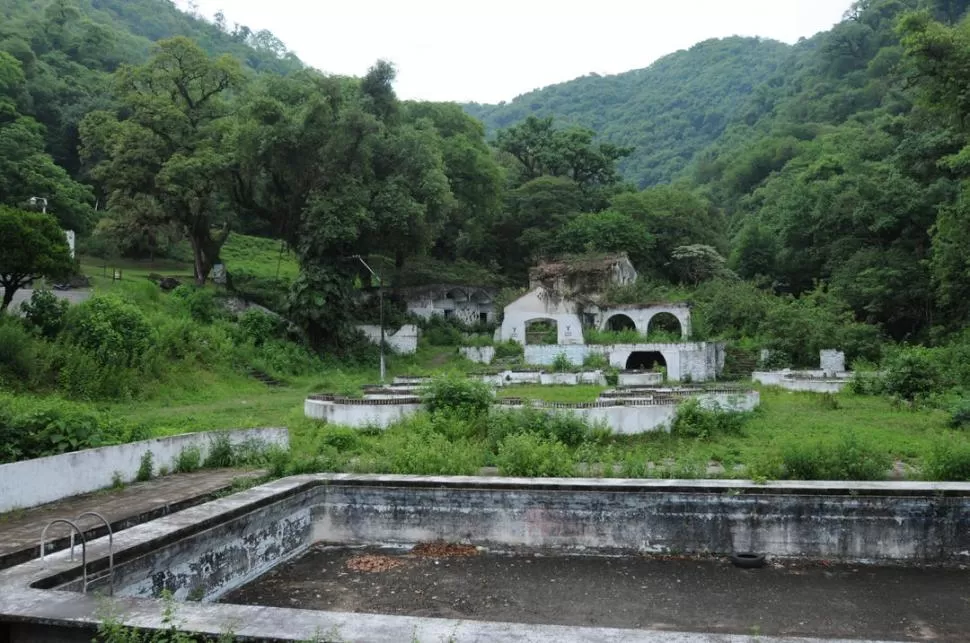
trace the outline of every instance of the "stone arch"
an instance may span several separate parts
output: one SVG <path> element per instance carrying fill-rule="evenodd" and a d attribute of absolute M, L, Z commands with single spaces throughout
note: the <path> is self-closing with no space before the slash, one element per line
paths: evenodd
<path fill-rule="evenodd" d="M 445 294 L 445 298 L 453 301 L 457 303 L 462 303 L 468 301 L 469 298 L 467 293 L 463 289 L 457 288 L 453 288 L 448 290 Z"/>
<path fill-rule="evenodd" d="M 653 333 L 660 331 L 669 333 L 676 334 L 683 338 L 687 337 L 688 331 L 680 317 L 672 312 L 666 311 L 661 311 L 652 315 L 648 321 L 645 334 L 649 336 Z"/>
<path fill-rule="evenodd" d="M 657 351 L 632 351 L 626 361 L 626 370 L 644 370 L 648 371 L 653 370 L 658 367 L 662 367 L 665 369 L 668 367 L 667 360 L 661 352 Z"/>
<path fill-rule="evenodd" d="M 547 345 L 559 343 L 559 321 L 553 318 L 547 317 L 537 317 L 528 319 L 523 322 L 523 340 L 525 345 Z"/>
<path fill-rule="evenodd" d="M 615 331 L 637 330 L 636 324 L 633 318 L 624 313 L 615 313 L 607 318 L 604 325 L 606 330 Z"/>

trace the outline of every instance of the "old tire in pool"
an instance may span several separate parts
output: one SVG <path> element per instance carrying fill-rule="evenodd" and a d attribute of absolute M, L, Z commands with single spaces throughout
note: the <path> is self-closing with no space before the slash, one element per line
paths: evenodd
<path fill-rule="evenodd" d="M 760 568 L 764 566 L 766 562 L 766 558 L 764 554 L 760 554 L 743 552 L 741 553 L 735 553 L 730 556 L 731 563 L 737 567 L 749 569 Z"/>

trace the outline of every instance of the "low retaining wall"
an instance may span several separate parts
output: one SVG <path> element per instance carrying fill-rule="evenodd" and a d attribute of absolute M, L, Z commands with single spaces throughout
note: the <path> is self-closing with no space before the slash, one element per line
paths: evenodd
<path fill-rule="evenodd" d="M 405 325 L 393 333 L 390 330 L 385 328 L 384 337 L 384 341 L 391 349 L 400 354 L 413 354 L 417 351 L 419 334 L 419 328 L 414 325 Z M 380 344 L 381 334 L 381 327 L 373 325 L 358 325 L 357 329 L 361 331 L 372 343 Z"/>
<path fill-rule="evenodd" d="M 821 371 L 798 372 L 782 371 L 771 371 L 767 372 L 753 372 L 752 380 L 767 386 L 775 386 L 793 391 L 827 393 L 839 393 L 850 381 L 848 377 L 829 378 Z"/>
<path fill-rule="evenodd" d="M 0 465 L 0 512 L 31 507 L 106 488 L 113 484 L 116 473 L 126 482 L 135 480 L 143 456 L 148 450 L 152 452 L 155 467 L 171 466 L 183 450 L 194 447 L 201 450 L 203 461 L 207 455 L 215 433 L 192 433 L 79 451 L 53 456 Z M 289 447 L 289 431 L 284 428 L 259 428 L 224 432 L 234 445 L 251 442 L 266 446 Z"/>
<path fill-rule="evenodd" d="M 618 379 L 617 384 L 620 386 L 654 386 L 663 384 L 663 374 L 659 372 L 639 371 L 627 371 L 618 373 Z"/>
<path fill-rule="evenodd" d="M 495 356 L 495 348 L 491 346 L 487 346 L 483 347 L 459 347 L 459 353 L 467 359 L 476 363 L 491 364 Z"/>
<path fill-rule="evenodd" d="M 607 357 L 613 367 L 620 369 L 625 369 L 632 354 L 639 352 L 656 352 L 663 355 L 669 378 L 677 381 L 690 379 L 695 382 L 713 381 L 724 368 L 724 344 L 709 342 L 686 342 L 682 343 L 658 343 L 599 345 L 525 345 L 524 354 L 526 363 L 544 366 L 552 365 L 560 355 L 564 355 L 574 365 L 583 364 L 587 357 L 593 355 L 602 355 Z"/>
<path fill-rule="evenodd" d="M 312 419 L 322 420 L 332 424 L 357 428 L 378 427 L 383 429 L 420 411 L 422 407 L 421 399 L 414 397 L 409 398 L 360 400 L 319 396 L 305 399 L 305 416 Z"/>
<path fill-rule="evenodd" d="M 495 408 L 504 409 L 538 408 L 561 413 L 574 413 L 593 423 L 602 423 L 618 434 L 635 434 L 658 431 L 669 431 L 680 404 L 688 398 L 696 398 L 704 408 L 743 412 L 755 410 L 761 402 L 758 391 L 727 391 L 707 391 L 688 394 L 676 392 L 660 393 L 648 399 L 611 399 L 588 403 L 570 404 L 527 402 L 514 398 L 496 400 Z M 354 428 L 380 427 L 385 428 L 420 411 L 423 407 L 419 397 L 363 400 L 324 395 L 308 397 L 305 402 L 305 417 Z"/>

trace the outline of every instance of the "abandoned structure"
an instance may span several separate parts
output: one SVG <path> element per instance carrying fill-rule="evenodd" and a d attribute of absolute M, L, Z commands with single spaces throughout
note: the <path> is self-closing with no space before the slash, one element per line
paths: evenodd
<path fill-rule="evenodd" d="M 425 286 L 404 288 L 399 292 L 406 303 L 407 311 L 426 320 L 434 316 L 441 316 L 448 319 L 455 319 L 470 325 L 481 323 L 492 323 L 497 319 L 494 305 L 495 289 L 471 286 L 438 284 Z"/>
<path fill-rule="evenodd" d="M 604 354 L 614 367 L 633 370 L 665 369 L 670 379 L 712 380 L 723 369 L 724 359 L 723 345 L 704 342 L 689 342 L 691 331 L 689 304 L 673 302 L 649 302 L 636 305 L 613 305 L 605 295 L 611 288 L 634 284 L 638 274 L 625 254 L 619 254 L 543 263 L 531 270 L 529 291 L 506 307 L 499 335 L 501 340 L 524 344 L 526 361 L 532 364 L 549 365 L 560 355 L 565 355 L 573 364 L 581 364 L 590 354 Z M 621 345 L 587 345 L 584 329 L 603 331 L 631 331 L 645 339 L 644 343 L 625 343 Z M 664 341 L 648 341 L 648 336 L 662 330 L 669 337 Z M 670 335 L 680 337 L 680 342 L 668 340 Z"/>
<path fill-rule="evenodd" d="M 655 302 L 638 305 L 611 305 L 604 300 L 604 295 L 611 287 L 630 285 L 636 281 L 637 273 L 625 254 L 539 264 L 530 271 L 530 287 L 528 292 L 505 308 L 500 338 L 528 345 L 531 325 L 538 324 L 556 327 L 556 344 L 563 345 L 584 344 L 583 328 L 594 328 L 601 330 L 635 330 L 645 337 L 655 330 L 674 331 L 686 340 L 690 335 L 690 310 L 688 304 Z"/>

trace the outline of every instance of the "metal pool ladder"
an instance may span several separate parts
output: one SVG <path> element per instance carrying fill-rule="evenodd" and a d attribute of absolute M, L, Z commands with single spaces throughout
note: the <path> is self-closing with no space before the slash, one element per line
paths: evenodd
<path fill-rule="evenodd" d="M 82 593 L 86 593 L 89 582 L 87 574 L 86 547 L 86 539 L 83 532 L 77 524 L 86 517 L 94 517 L 103 522 L 107 530 L 109 540 L 108 551 L 109 566 L 107 572 L 109 587 L 109 595 L 113 595 L 114 570 L 113 555 L 113 531 L 109 522 L 104 516 L 96 512 L 90 511 L 81 514 L 73 521 L 65 519 L 56 519 L 49 522 L 42 531 L 40 545 L 41 559 L 42 563 L 46 556 L 46 533 L 53 524 L 66 524 L 71 527 L 70 538 L 70 561 L 74 561 L 75 534 L 80 537 L 82 549 Z M 104 574 L 96 576 L 93 580 L 99 580 L 104 578 Z"/>

